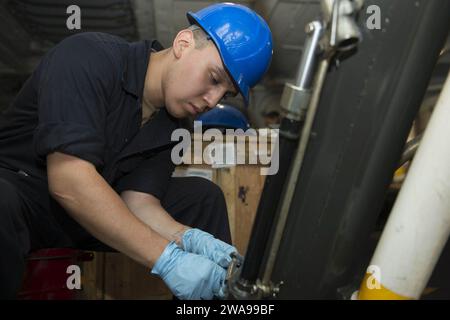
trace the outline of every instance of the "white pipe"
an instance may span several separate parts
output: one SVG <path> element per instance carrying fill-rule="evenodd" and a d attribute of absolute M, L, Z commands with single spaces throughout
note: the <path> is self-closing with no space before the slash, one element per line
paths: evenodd
<path fill-rule="evenodd" d="M 359 294 L 359 299 L 385 299 L 394 298 L 419 299 L 428 282 L 434 268 L 450 234 L 450 73 L 424 134 L 423 138 L 394 206 L 370 264 L 373 270 L 379 270 L 372 275 L 367 275 L 361 286 Z M 367 283 L 372 276 L 372 285 Z M 381 284 L 381 288 L 374 285 L 374 279 L 376 284 Z"/>

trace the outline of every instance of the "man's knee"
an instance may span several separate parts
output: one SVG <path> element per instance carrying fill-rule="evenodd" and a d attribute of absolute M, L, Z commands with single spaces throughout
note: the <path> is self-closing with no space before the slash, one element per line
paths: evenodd
<path fill-rule="evenodd" d="M 23 207 L 17 187 L 7 180 L 0 177 L 0 237 L 13 236 L 17 231 L 21 231 L 25 226 L 25 222 L 23 218 L 23 212 L 22 214 Z"/>
<path fill-rule="evenodd" d="M 7 209 L 13 206 L 17 206 L 18 204 L 18 196 L 16 187 L 10 182 L 5 179 L 0 177 L 0 195 L 1 193 L 0 202 L 0 209 Z M 11 210 L 0 210 L 0 212 L 4 212 L 7 211 L 9 212 Z"/>
<path fill-rule="evenodd" d="M 193 180 L 195 184 L 196 193 L 206 199 L 210 199 L 215 200 L 219 199 L 224 201 L 224 195 L 222 190 L 218 185 L 211 181 L 207 179 L 199 177 L 192 177 Z"/>

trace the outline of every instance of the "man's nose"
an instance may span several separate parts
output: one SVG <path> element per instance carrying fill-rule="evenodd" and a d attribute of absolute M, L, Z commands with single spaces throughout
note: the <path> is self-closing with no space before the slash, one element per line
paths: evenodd
<path fill-rule="evenodd" d="M 210 109 L 215 107 L 219 102 L 225 94 L 224 90 L 220 89 L 216 89 L 218 90 L 212 90 L 206 93 L 203 98 L 207 105 L 207 108 Z"/>

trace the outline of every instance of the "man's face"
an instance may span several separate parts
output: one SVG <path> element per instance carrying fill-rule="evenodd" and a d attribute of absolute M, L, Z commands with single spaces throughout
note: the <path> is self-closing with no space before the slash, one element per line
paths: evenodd
<path fill-rule="evenodd" d="M 236 95 L 237 92 L 224 68 L 223 64 L 218 51 L 214 44 L 211 41 L 209 45 L 201 49 L 195 49 L 194 43 L 184 48 L 180 56 L 170 67 L 164 88 L 164 92 L 166 107 L 169 113 L 173 116 L 178 118 L 182 118 L 190 115 L 194 116 L 216 106 L 219 101 L 227 94 Z"/>

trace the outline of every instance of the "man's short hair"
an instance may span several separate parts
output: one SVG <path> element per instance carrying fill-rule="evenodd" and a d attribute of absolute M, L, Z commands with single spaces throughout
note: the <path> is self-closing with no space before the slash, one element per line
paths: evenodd
<path fill-rule="evenodd" d="M 187 28 L 192 31 L 194 36 L 195 44 L 195 48 L 198 49 L 202 49 L 209 45 L 210 44 L 208 35 L 206 33 L 202 28 L 195 24 L 194 24 Z"/>

